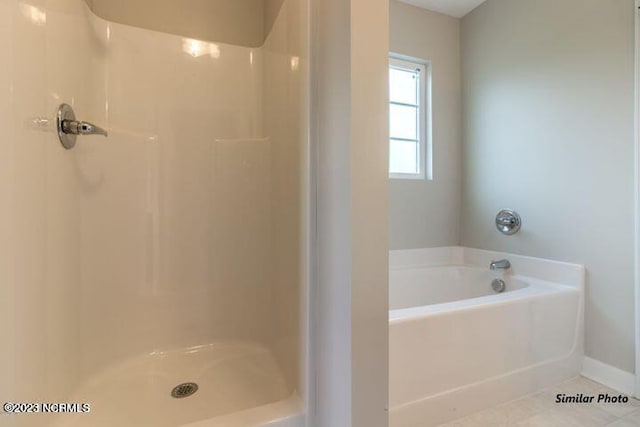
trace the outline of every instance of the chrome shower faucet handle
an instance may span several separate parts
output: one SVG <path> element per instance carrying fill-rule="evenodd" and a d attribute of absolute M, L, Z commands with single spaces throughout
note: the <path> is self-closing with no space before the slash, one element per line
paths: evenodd
<path fill-rule="evenodd" d="M 72 107 L 67 104 L 61 104 L 58 111 L 57 118 L 57 128 L 59 139 L 65 149 L 70 149 L 75 146 L 77 135 L 101 135 L 107 138 L 108 134 L 106 130 L 90 123 L 76 120 L 76 117 Z"/>
<path fill-rule="evenodd" d="M 506 235 L 512 235 L 518 232 L 521 228 L 522 222 L 520 215 L 516 212 L 511 209 L 501 209 L 496 216 L 495 220 L 495 224 L 498 230 L 502 233 Z"/>

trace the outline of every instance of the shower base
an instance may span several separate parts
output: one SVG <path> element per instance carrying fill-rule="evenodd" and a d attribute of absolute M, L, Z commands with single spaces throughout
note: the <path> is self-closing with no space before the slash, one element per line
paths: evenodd
<path fill-rule="evenodd" d="M 162 427 L 274 426 L 291 427 L 299 425 L 300 421 L 298 397 L 293 396 L 271 352 L 265 347 L 256 343 L 217 343 L 190 348 L 151 353 L 124 361 L 103 371 L 83 384 L 70 401 L 91 404 L 91 412 L 83 414 L 60 414 L 53 426 L 58 427 L 78 427 L 82 426 L 103 427 L 143 427 L 147 426 Z M 177 398 L 171 395 L 175 387 L 184 383 L 195 383 L 198 389 L 194 392 L 194 385 L 183 387 L 179 391 L 192 393 L 185 397 Z"/>

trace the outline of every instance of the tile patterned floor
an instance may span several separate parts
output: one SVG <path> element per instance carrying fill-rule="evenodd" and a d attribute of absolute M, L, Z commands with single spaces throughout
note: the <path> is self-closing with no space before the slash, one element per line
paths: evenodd
<path fill-rule="evenodd" d="M 555 403 L 556 394 L 563 393 L 569 395 L 580 393 L 587 395 L 597 395 L 601 393 L 606 393 L 617 397 L 620 393 L 583 377 L 579 377 L 561 384 L 551 389 L 545 390 L 535 394 L 441 425 L 440 427 L 611 427 L 640 427 L 640 400 L 629 398 L 628 403 L 616 404 L 605 404 Z"/>

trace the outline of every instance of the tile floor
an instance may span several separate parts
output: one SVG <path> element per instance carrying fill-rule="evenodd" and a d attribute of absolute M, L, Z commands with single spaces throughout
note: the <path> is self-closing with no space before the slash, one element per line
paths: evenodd
<path fill-rule="evenodd" d="M 578 377 L 547 390 L 507 403 L 483 411 L 442 425 L 439 427 L 599 427 L 603 426 L 612 427 L 640 427 L 640 400 L 629 398 L 628 403 L 618 404 L 603 404 L 555 403 L 556 394 L 563 393 L 569 395 L 580 393 L 587 395 L 597 395 L 601 393 L 607 393 L 617 397 L 620 393 L 583 377 Z"/>

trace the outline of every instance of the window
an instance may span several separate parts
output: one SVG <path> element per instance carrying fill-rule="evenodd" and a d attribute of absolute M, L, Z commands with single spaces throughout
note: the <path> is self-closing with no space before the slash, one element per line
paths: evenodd
<path fill-rule="evenodd" d="M 391 178 L 410 179 L 430 179 L 430 159 L 428 154 L 430 132 L 427 127 L 427 118 L 430 113 L 428 102 L 428 65 L 417 61 L 402 59 L 391 57 L 389 68 L 390 126 L 390 141 L 389 172 Z"/>

